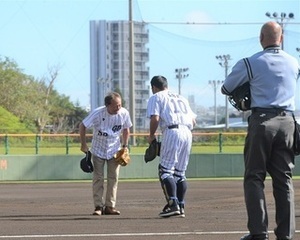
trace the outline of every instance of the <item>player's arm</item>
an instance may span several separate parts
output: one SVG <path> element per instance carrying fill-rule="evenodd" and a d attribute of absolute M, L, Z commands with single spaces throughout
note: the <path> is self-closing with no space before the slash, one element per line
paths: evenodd
<path fill-rule="evenodd" d="M 196 124 L 196 118 L 194 118 L 192 119 L 193 125 L 194 128 Z"/>
<path fill-rule="evenodd" d="M 86 128 L 84 124 L 82 123 L 81 122 L 79 126 L 79 130 L 80 138 L 81 146 L 80 150 L 85 153 L 88 151 L 88 147 L 86 141 Z"/>
<path fill-rule="evenodd" d="M 155 134 L 157 130 L 159 123 L 159 119 L 160 119 L 158 115 L 152 115 L 150 119 L 150 130 L 148 140 L 149 145 L 155 138 Z"/>
<path fill-rule="evenodd" d="M 225 95 L 231 95 L 234 90 L 239 86 L 240 86 L 247 81 L 253 77 L 250 76 L 252 73 L 251 67 L 248 61 L 244 59 L 240 59 L 233 67 L 232 70 L 225 80 L 222 86 L 221 87 L 221 93 Z"/>
<path fill-rule="evenodd" d="M 123 128 L 122 137 L 122 146 L 125 147 L 123 146 L 127 147 L 128 145 L 128 141 L 130 133 L 130 129 L 129 128 L 125 128 L 124 130 Z"/>

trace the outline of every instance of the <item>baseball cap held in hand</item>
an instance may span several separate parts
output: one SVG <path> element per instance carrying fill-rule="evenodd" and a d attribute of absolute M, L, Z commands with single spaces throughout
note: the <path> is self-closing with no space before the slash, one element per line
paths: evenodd
<path fill-rule="evenodd" d="M 93 171 L 93 165 L 91 159 L 91 152 L 89 151 L 87 152 L 85 157 L 81 159 L 80 163 L 80 167 L 82 170 L 83 171 L 87 173 L 92 173 Z"/>

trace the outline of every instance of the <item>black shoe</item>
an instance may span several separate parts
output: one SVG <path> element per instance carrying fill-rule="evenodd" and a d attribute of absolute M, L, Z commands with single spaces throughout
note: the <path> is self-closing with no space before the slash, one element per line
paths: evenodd
<path fill-rule="evenodd" d="M 113 207 L 105 207 L 104 214 L 107 215 L 120 215 L 120 211 L 117 210 Z"/>
<path fill-rule="evenodd" d="M 184 204 L 179 204 L 180 212 L 179 217 L 185 218 Z"/>
<path fill-rule="evenodd" d="M 168 217 L 173 216 L 180 215 L 180 209 L 178 205 L 177 204 L 173 204 L 175 205 L 170 206 L 167 204 L 159 214 L 160 217 Z"/>
<path fill-rule="evenodd" d="M 244 236 L 239 240 L 268 240 L 268 236 L 266 235 L 254 235 L 248 234 Z"/>

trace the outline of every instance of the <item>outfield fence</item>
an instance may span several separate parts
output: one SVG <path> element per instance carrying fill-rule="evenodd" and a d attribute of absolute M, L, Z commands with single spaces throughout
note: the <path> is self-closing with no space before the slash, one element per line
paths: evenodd
<path fill-rule="evenodd" d="M 18 153 L 23 154 L 40 154 L 40 149 L 60 149 L 58 153 L 69 155 L 71 148 L 78 148 L 80 141 L 80 134 L 0 134 L 0 138 L 2 143 L 3 149 L 3 154 L 7 155 L 14 151 L 10 151 L 13 149 L 20 149 Z M 223 153 L 223 146 L 230 146 L 243 145 L 246 132 L 213 132 L 207 133 L 193 132 L 193 146 L 213 146 L 217 148 L 219 153 Z M 131 147 L 137 146 L 140 147 L 146 146 L 148 145 L 147 141 L 148 133 L 136 133 L 131 135 L 131 139 L 134 144 L 130 144 Z M 87 142 L 91 142 L 92 138 L 92 134 L 86 134 Z M 158 134 L 157 137 L 159 138 L 162 136 Z"/>

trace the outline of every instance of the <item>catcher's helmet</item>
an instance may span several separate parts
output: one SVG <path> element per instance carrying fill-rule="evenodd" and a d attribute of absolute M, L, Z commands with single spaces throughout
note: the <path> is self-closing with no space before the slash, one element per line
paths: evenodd
<path fill-rule="evenodd" d="M 89 151 L 87 152 L 85 157 L 81 159 L 80 163 L 80 167 L 84 172 L 88 173 L 92 173 L 93 171 L 93 165 L 91 159 L 91 152 Z"/>

